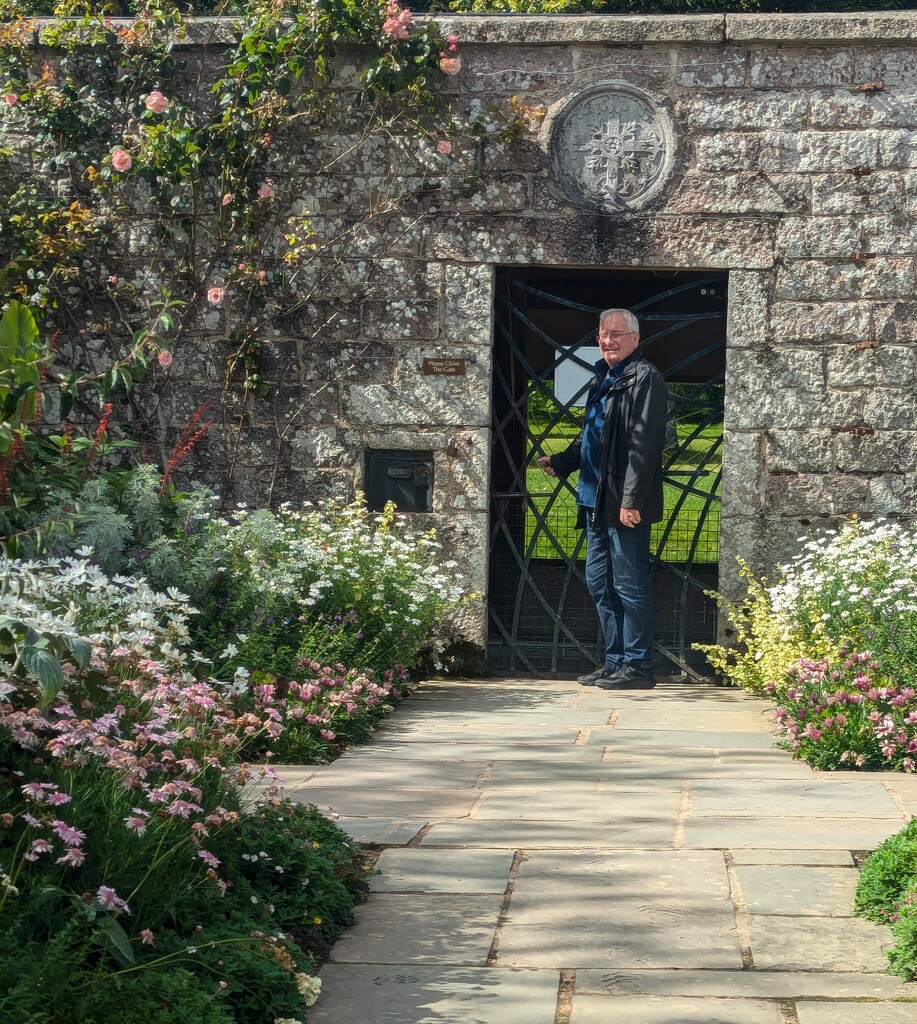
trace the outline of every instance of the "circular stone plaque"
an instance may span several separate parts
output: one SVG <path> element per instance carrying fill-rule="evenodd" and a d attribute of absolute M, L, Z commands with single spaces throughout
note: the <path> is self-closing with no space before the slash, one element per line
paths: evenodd
<path fill-rule="evenodd" d="M 554 174 L 564 191 L 579 204 L 608 212 L 638 210 L 646 206 L 663 188 L 673 168 L 675 149 L 675 136 L 669 116 L 650 97 L 634 87 L 622 82 L 602 82 L 569 99 L 551 119 L 549 147 Z"/>

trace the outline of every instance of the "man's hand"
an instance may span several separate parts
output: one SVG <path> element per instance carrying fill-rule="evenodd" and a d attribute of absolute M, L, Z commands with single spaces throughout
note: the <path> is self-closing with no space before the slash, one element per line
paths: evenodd
<path fill-rule="evenodd" d="M 635 509 L 629 509 L 622 507 L 619 511 L 619 518 L 622 525 L 628 527 L 634 527 L 640 524 L 641 520 L 641 516 L 639 511 Z"/>
<path fill-rule="evenodd" d="M 557 475 L 550 463 L 550 457 L 545 455 L 537 458 L 536 463 L 545 473 L 551 477 L 556 477 Z"/>

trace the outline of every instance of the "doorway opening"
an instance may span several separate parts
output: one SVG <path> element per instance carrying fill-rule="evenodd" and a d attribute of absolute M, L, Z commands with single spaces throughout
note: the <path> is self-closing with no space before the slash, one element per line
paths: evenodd
<path fill-rule="evenodd" d="M 703 657 L 691 645 L 716 641 L 716 604 L 704 592 L 718 587 L 721 462 L 725 373 L 725 335 L 728 274 L 718 272 L 531 267 L 497 270 L 493 368 L 493 449 L 490 504 L 488 665 L 492 674 L 558 676 L 577 674 L 602 664 L 603 650 L 598 618 L 584 581 L 585 533 L 576 529 L 576 476 L 562 482 L 538 469 L 536 458 L 564 449 L 580 431 L 586 392 L 599 354 L 595 338 L 598 315 L 605 308 L 632 308 L 641 322 L 641 348 L 666 378 L 670 391 L 665 454 L 665 518 L 652 530 L 653 577 L 657 619 L 655 656 L 660 674 L 708 675 Z"/>

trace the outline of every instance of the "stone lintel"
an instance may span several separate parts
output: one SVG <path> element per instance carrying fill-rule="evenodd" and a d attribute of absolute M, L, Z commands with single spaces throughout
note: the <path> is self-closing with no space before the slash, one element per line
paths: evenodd
<path fill-rule="evenodd" d="M 867 42 L 871 44 L 889 41 L 912 42 L 917 34 L 917 12 L 897 12 L 865 13 L 851 12 L 847 13 L 827 13 L 726 15 L 726 40 L 730 42 L 780 42 L 840 44 L 855 42 Z"/>

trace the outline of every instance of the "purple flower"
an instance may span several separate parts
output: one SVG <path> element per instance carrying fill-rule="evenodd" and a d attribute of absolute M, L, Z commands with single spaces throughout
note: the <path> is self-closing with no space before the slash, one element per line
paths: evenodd
<path fill-rule="evenodd" d="M 98 888 L 95 898 L 98 904 L 102 909 L 111 910 L 122 909 L 128 915 L 131 913 L 127 903 L 119 897 L 114 889 L 107 886 L 103 885 Z"/>
<path fill-rule="evenodd" d="M 76 847 L 81 846 L 83 841 L 86 837 L 85 833 L 75 828 L 60 820 L 54 820 L 51 824 L 52 829 L 59 838 L 69 846 Z"/>

